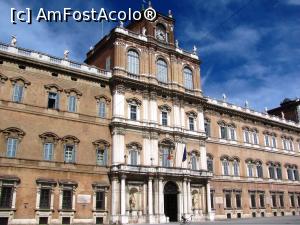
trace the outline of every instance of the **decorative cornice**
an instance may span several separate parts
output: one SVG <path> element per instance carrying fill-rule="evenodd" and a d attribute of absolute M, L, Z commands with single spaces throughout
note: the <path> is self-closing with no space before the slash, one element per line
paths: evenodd
<path fill-rule="evenodd" d="M 23 82 L 25 86 L 26 87 L 30 85 L 32 83 L 30 82 L 23 77 L 21 76 L 17 76 L 19 77 L 14 77 L 10 78 L 10 80 L 12 83 L 13 84 L 17 83 L 19 81 Z"/>
<path fill-rule="evenodd" d="M 82 92 L 75 88 L 72 88 L 64 90 L 65 93 L 69 94 L 73 92 L 74 93 L 78 96 L 82 96 Z"/>
<path fill-rule="evenodd" d="M 46 84 L 48 85 L 44 85 L 45 89 L 49 90 L 50 91 L 52 89 L 56 89 L 56 91 L 61 92 L 63 91 L 63 87 L 62 89 L 59 85 L 55 84 Z"/>

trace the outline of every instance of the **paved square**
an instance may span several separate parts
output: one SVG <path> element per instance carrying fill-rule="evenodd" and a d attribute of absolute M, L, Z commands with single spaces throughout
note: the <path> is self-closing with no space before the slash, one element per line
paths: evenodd
<path fill-rule="evenodd" d="M 189 225 L 194 225 L 198 224 L 203 225 L 209 225 L 216 224 L 220 225 L 231 224 L 260 224 L 258 225 L 265 224 L 278 224 L 282 225 L 284 224 L 295 225 L 299 225 L 300 223 L 300 216 L 286 216 L 282 217 L 270 217 L 258 218 L 240 219 L 222 220 L 211 222 L 206 222 L 192 223 Z M 172 225 L 175 224 L 173 225 L 177 224 L 178 225 L 180 223 L 172 223 Z"/>

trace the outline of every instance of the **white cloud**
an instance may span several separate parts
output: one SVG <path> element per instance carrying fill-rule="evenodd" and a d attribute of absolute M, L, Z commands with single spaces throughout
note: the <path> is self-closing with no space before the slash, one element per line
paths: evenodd
<path fill-rule="evenodd" d="M 286 1 L 287 4 L 292 5 L 300 6 L 300 0 L 290 0 Z"/>
<path fill-rule="evenodd" d="M 1 42 L 9 43 L 11 35 L 16 35 L 18 41 L 17 45 L 22 47 L 44 52 L 51 55 L 62 57 L 65 49 L 70 50 L 70 58 L 81 62 L 85 58 L 85 54 L 89 49 L 89 47 L 99 41 L 101 37 L 101 27 L 100 23 L 92 22 L 79 22 L 81 23 L 73 22 L 62 23 L 58 22 L 39 22 L 35 21 L 30 25 L 23 23 L 12 24 L 10 21 L 10 11 L 11 7 L 21 10 L 23 10 L 27 7 L 32 7 L 32 10 L 36 3 L 32 2 L 6 1 L 0 1 L 1 16 L 0 25 L 1 29 L 0 38 Z M 51 7 L 51 10 L 57 10 L 62 9 L 61 2 L 58 2 L 55 7 Z M 110 29 L 112 24 L 105 24 L 105 33 Z M 99 7 L 105 7 L 104 1 L 96 2 Z M 89 4 L 84 4 L 85 10 L 90 9 Z M 74 7 L 70 3 L 67 7 Z M 75 2 L 74 8 L 78 7 Z M 37 12 L 33 10 L 35 14 Z"/>

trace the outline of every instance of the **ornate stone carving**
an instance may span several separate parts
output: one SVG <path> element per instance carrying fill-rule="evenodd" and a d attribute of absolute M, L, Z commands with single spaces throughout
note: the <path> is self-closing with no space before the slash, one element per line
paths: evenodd
<path fill-rule="evenodd" d="M 112 135 L 125 135 L 125 129 L 122 127 L 114 127 L 112 133 Z"/>
<path fill-rule="evenodd" d="M 10 78 L 10 82 L 11 81 L 13 85 L 18 82 L 22 82 L 24 84 L 25 88 L 31 84 L 31 82 L 30 82 L 21 76 L 16 77 Z"/>
<path fill-rule="evenodd" d="M 8 77 L 3 74 L 0 72 L 0 83 L 3 83 L 8 80 Z"/>

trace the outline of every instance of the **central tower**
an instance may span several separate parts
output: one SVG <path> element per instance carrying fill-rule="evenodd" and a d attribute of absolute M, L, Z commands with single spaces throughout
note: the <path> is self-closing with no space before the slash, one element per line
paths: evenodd
<path fill-rule="evenodd" d="M 194 219 L 199 221 L 211 217 L 209 178 L 213 175 L 207 171 L 203 109 L 202 105 L 206 100 L 202 96 L 200 80 L 200 61 L 195 51 L 191 53 L 180 48 L 174 36 L 175 22 L 170 12 L 168 16 L 158 14 L 153 23 L 144 19 L 130 23 L 125 29 L 122 24 L 114 29 L 98 43 L 87 55 L 86 63 L 112 71 L 112 77 L 110 81 L 110 87 L 112 91 L 112 117 L 110 125 L 112 138 L 111 183 L 112 200 L 111 205 L 111 222 L 128 223 L 164 223 L 170 221 L 178 221 L 182 215 L 188 216 L 194 213 Z M 176 208 L 175 216 L 171 211 Z"/>

